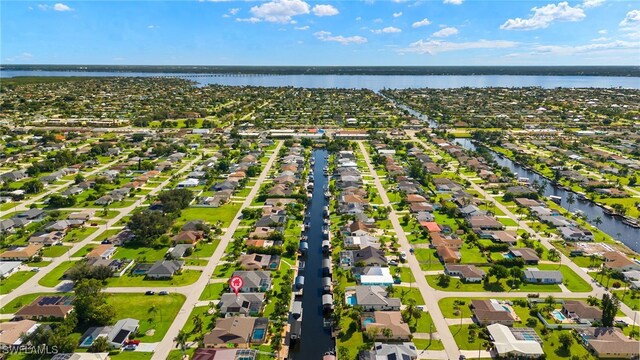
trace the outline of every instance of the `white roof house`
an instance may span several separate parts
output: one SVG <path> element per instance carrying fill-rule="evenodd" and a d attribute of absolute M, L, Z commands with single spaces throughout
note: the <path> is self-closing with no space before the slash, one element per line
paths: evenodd
<path fill-rule="evenodd" d="M 4 278 L 12 274 L 19 269 L 22 264 L 22 262 L 18 261 L 0 261 L 0 278 Z"/>
<path fill-rule="evenodd" d="M 493 340 L 493 344 L 499 356 L 517 356 L 519 355 L 529 357 L 538 357 L 544 354 L 541 344 L 534 340 L 523 340 L 516 338 L 509 327 L 501 324 L 493 324 L 487 326 L 487 330 L 489 331 L 490 335 Z"/>
<path fill-rule="evenodd" d="M 194 187 L 199 185 L 199 180 L 194 178 L 189 178 L 185 180 L 179 183 L 178 183 L 177 187 L 179 188 Z"/>
<path fill-rule="evenodd" d="M 369 267 L 367 273 L 362 274 L 360 277 L 360 285 L 388 285 L 393 284 L 394 281 L 392 276 L 388 267 Z"/>

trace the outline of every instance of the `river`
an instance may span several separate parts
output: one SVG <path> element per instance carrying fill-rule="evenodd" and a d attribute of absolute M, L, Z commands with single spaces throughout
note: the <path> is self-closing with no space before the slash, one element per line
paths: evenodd
<path fill-rule="evenodd" d="M 496 161 L 500 166 L 507 167 L 519 177 L 524 177 L 528 178 L 530 182 L 536 181 L 541 183 L 545 180 L 548 184 L 544 192 L 545 196 L 553 195 L 562 197 L 560 205 L 564 208 L 573 212 L 580 209 L 590 221 L 600 216 L 602 222 L 598 228 L 615 239 L 619 240 L 636 252 L 640 252 L 640 230 L 629 226 L 623 223 L 620 219 L 605 215 L 600 207 L 589 201 L 583 201 L 576 199 L 575 203 L 571 205 L 567 203 L 568 191 L 552 185 L 550 180 L 532 171 L 525 168 L 505 157 L 500 157 L 497 153 L 492 151 Z M 463 139 L 459 138 L 454 141 L 465 149 L 475 150 L 476 146 L 467 138 Z"/>
<path fill-rule="evenodd" d="M 323 174 L 323 169 L 327 162 L 327 150 L 314 150 L 313 155 L 315 162 L 313 174 L 314 186 L 309 211 L 310 226 L 307 233 L 309 248 L 307 254 L 304 274 L 305 278 L 302 301 L 304 312 L 299 346 L 290 350 L 290 359 L 303 360 L 311 360 L 322 359 L 324 352 L 334 350 L 335 346 L 329 328 L 323 328 L 322 291 L 322 263 L 323 257 L 322 244 L 323 209 L 329 202 L 324 196 L 323 189 L 328 183 L 327 176 Z"/>
<path fill-rule="evenodd" d="M 117 72 L 63 71 L 32 71 L 2 70 L 0 74 L 0 78 L 6 78 L 20 76 L 81 76 L 96 77 L 119 76 L 144 77 L 178 77 L 193 80 L 201 85 L 214 84 L 240 86 L 261 86 L 278 87 L 287 86 L 311 88 L 364 88 L 376 91 L 386 88 L 396 89 L 411 88 L 508 87 L 528 87 L 533 86 L 545 88 L 568 87 L 594 87 L 607 88 L 616 87 L 640 89 L 640 79 L 635 77 L 575 76 L 524 76 L 502 75 L 434 75 L 415 76 L 401 75 L 251 75 L 201 74 L 153 73 Z"/>

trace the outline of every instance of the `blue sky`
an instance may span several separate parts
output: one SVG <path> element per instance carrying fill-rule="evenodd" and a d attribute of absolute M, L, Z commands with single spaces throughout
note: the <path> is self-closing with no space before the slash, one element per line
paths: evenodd
<path fill-rule="evenodd" d="M 605 0 L 554 1 L 406 0 L 333 1 L 278 0 L 267 1 L 84 1 L 80 2 L 2 1 L 0 15 L 1 32 L 0 61 L 5 64 L 104 64 L 181 65 L 528 65 L 640 65 L 640 2 Z"/>

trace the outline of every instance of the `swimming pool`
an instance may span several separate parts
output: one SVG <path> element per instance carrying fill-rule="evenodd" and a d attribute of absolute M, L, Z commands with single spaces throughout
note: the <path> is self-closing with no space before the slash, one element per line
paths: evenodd
<path fill-rule="evenodd" d="M 81 346 L 86 347 L 87 347 L 91 346 L 94 341 L 94 340 L 93 336 L 89 335 L 82 343 Z"/>
<path fill-rule="evenodd" d="M 509 253 L 504 253 L 502 254 L 504 258 L 508 259 L 512 259 L 514 258 L 513 254 Z"/>
<path fill-rule="evenodd" d="M 566 317 L 558 310 L 554 310 L 552 313 L 553 317 L 560 321 L 562 321 L 566 320 Z"/>
<path fill-rule="evenodd" d="M 352 295 L 347 296 L 346 300 L 348 305 L 354 306 L 357 305 L 357 301 L 356 296 L 352 294 Z"/>
<path fill-rule="evenodd" d="M 509 307 L 503 305 L 502 308 L 506 310 L 507 312 L 511 313 L 511 311 Z"/>
<path fill-rule="evenodd" d="M 265 336 L 265 329 L 255 329 L 252 336 L 253 340 L 263 340 Z"/>
<path fill-rule="evenodd" d="M 363 325 L 366 327 L 367 324 L 374 323 L 375 320 L 372 318 L 365 318 L 363 321 Z"/>

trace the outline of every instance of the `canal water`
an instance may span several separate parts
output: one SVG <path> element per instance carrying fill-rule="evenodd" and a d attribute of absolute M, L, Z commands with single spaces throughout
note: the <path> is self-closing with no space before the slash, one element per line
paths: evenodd
<path fill-rule="evenodd" d="M 327 162 L 328 151 L 324 150 L 314 150 L 313 155 L 315 162 L 313 174 L 314 182 L 314 187 L 308 215 L 305 221 L 310 221 L 310 226 L 307 233 L 309 248 L 307 254 L 306 263 L 304 272 L 305 280 L 303 291 L 302 303 L 304 314 L 299 345 L 290 351 L 290 359 L 301 360 L 321 360 L 324 353 L 334 349 L 335 345 L 330 333 L 330 329 L 323 326 L 322 293 L 323 288 L 322 281 L 322 262 L 323 258 L 322 247 L 323 207 L 328 206 L 328 200 L 324 198 L 323 190 L 328 184 L 328 178 L 323 173 L 323 169 Z"/>
<path fill-rule="evenodd" d="M 492 151 L 496 162 L 501 166 L 509 168 L 512 172 L 517 173 L 519 177 L 524 177 L 528 178 L 530 182 L 536 181 L 541 183 L 545 180 L 548 184 L 544 192 L 544 196 L 558 196 L 562 198 L 560 205 L 564 208 L 572 212 L 580 210 L 585 214 L 590 221 L 600 216 L 602 222 L 598 228 L 615 239 L 620 241 L 636 252 L 640 252 L 640 229 L 631 227 L 623 223 L 621 219 L 605 215 L 602 208 L 589 201 L 580 200 L 576 199 L 575 203 L 571 205 L 567 203 L 568 191 L 552 185 L 550 180 L 520 165 L 505 157 L 500 157 L 497 153 Z M 459 138 L 454 141 L 459 145 L 470 150 L 475 150 L 476 147 L 469 138 Z"/>

